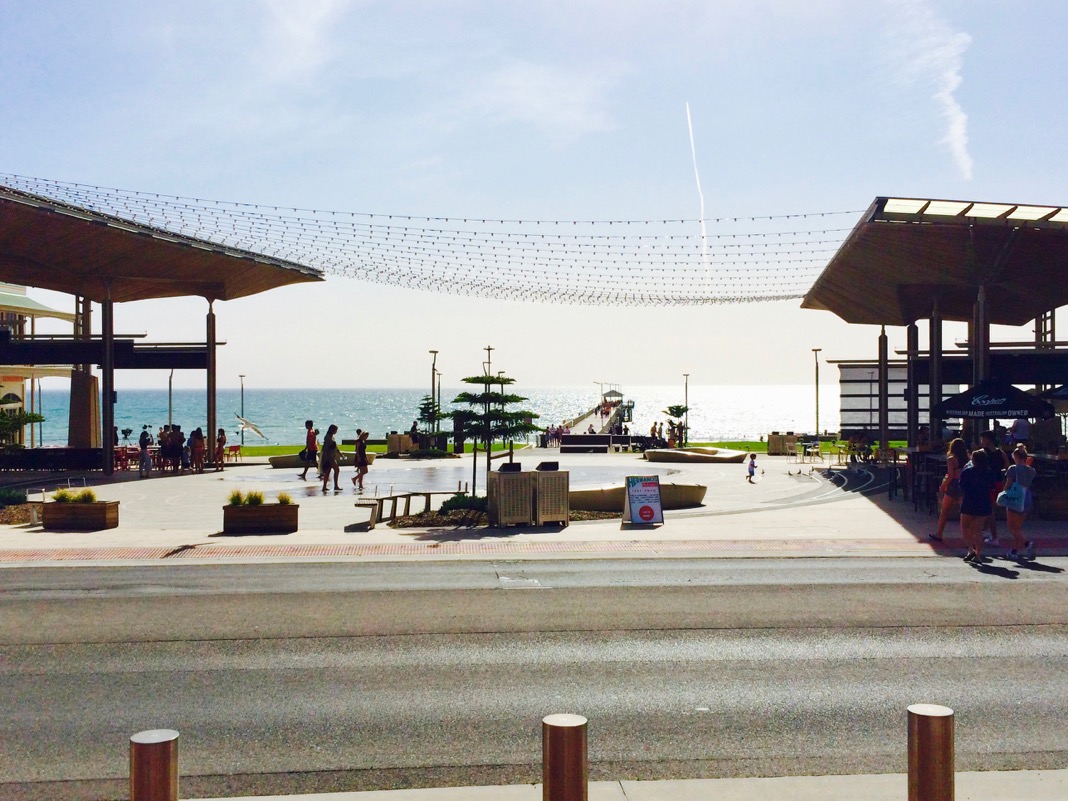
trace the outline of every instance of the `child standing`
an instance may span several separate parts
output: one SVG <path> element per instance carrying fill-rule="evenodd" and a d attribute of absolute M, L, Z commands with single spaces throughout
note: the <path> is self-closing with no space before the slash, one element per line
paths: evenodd
<path fill-rule="evenodd" d="M 750 453 L 747 471 L 747 475 L 746 479 L 748 483 L 754 483 L 755 469 L 757 454 L 755 453 Z"/>

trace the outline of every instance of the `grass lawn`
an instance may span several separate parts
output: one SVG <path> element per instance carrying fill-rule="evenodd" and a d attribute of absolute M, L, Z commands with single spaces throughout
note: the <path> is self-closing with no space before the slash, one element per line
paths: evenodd
<path fill-rule="evenodd" d="M 302 445 L 242 445 L 242 456 L 266 458 L 274 456 L 299 453 L 302 448 Z M 382 454 L 386 453 L 386 445 L 369 445 L 367 449 L 371 452 Z M 493 447 L 493 452 L 507 451 L 507 446 L 496 442 Z M 354 452 L 355 445 L 343 445 L 339 448 L 344 452 Z M 469 443 L 465 445 L 464 453 L 472 453 L 473 446 Z M 519 451 L 530 446 L 523 444 L 515 444 L 515 450 Z"/>
<path fill-rule="evenodd" d="M 767 442 L 757 441 L 718 441 L 714 442 L 689 442 L 690 447 L 711 447 L 760 453 L 767 453 Z M 261 457 L 298 453 L 302 447 L 298 445 L 244 445 L 241 453 L 246 456 Z M 370 445 L 367 450 L 376 453 L 386 453 L 386 445 Z M 906 443 L 902 441 L 892 441 L 888 444 L 892 448 L 904 448 Z M 506 451 L 508 446 L 496 442 L 493 447 L 494 452 Z M 826 453 L 830 452 L 833 443 L 822 441 L 821 450 Z M 350 452 L 354 451 L 354 446 L 344 444 L 340 450 Z M 524 444 L 515 444 L 516 451 L 531 447 Z M 469 442 L 465 446 L 464 453 L 471 453 L 473 447 Z"/>
<path fill-rule="evenodd" d="M 767 453 L 767 441 L 719 441 L 717 442 L 689 442 L 690 447 L 711 447 L 762 453 Z M 828 454 L 835 443 L 821 441 L 821 451 Z M 906 447 L 906 443 L 902 441 L 889 441 L 889 447 L 900 449 Z"/>

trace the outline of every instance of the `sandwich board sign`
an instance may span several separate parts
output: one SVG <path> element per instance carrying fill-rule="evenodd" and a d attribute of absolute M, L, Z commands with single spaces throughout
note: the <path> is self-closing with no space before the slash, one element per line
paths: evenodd
<path fill-rule="evenodd" d="M 659 481 L 659 476 L 626 476 L 626 486 L 625 501 L 623 513 L 623 523 L 646 524 L 664 523 Z"/>

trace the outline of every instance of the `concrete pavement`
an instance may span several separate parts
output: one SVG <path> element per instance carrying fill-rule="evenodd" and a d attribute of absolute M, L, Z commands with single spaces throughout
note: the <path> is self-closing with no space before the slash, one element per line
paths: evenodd
<path fill-rule="evenodd" d="M 372 531 L 359 530 L 370 511 L 353 506 L 358 498 L 433 487 L 443 489 L 470 481 L 471 456 L 446 463 L 377 459 L 362 495 L 355 493 L 349 469 L 341 475 L 341 492 L 322 492 L 319 482 L 300 481 L 295 470 L 275 470 L 266 464 L 242 463 L 217 473 L 119 480 L 96 487 L 98 498 L 120 501 L 120 527 L 96 532 L 45 532 L 38 526 L 0 526 L 0 566 L 19 564 L 187 560 L 528 558 L 604 556 L 751 556 L 953 555 L 963 548 L 956 522 L 950 524 L 944 544 L 930 541 L 936 518 L 902 498 L 888 499 L 884 478 L 872 474 L 760 455 L 757 484 L 746 483 L 744 465 L 700 464 L 668 465 L 648 463 L 635 454 L 560 454 L 552 448 L 516 452 L 528 470 L 542 460 L 558 461 L 572 475 L 572 487 L 622 483 L 625 475 L 657 473 L 663 482 L 700 483 L 709 487 L 702 508 L 667 512 L 664 526 L 624 526 L 619 519 L 573 522 L 570 526 L 516 527 L 501 529 L 394 529 L 381 523 Z M 300 531 L 289 535 L 227 537 L 221 534 L 222 510 L 232 489 L 263 491 L 268 500 L 285 490 L 300 504 Z M 1068 553 L 1068 528 L 1060 521 L 1029 520 L 1026 531 L 1039 543 L 1039 554 Z M 54 491 L 61 477 L 54 473 L 30 483 L 32 500 L 40 497 L 40 487 Z M 1008 532 L 1001 522 L 1004 543 Z"/>

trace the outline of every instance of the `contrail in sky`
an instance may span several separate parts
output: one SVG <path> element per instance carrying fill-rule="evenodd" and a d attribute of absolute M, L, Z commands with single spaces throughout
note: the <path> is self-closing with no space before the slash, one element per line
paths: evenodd
<path fill-rule="evenodd" d="M 696 183 L 700 204 L 700 220 L 702 252 L 702 259 L 705 264 L 707 270 L 708 264 L 707 237 L 704 200 L 697 164 L 691 113 L 688 102 L 686 102 L 686 110 L 691 147 L 691 151 L 695 172 Z"/>

